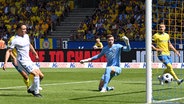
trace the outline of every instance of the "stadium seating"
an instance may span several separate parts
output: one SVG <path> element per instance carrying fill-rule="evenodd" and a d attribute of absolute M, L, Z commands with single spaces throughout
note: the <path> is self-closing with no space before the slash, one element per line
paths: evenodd
<path fill-rule="evenodd" d="M 67 15 L 70 10 L 69 3 L 68 5 L 68 0 L 17 0 L 19 1 L 15 0 L 4 0 L 0 1 L 0 16 L 1 14 L 0 20 L 1 26 L 0 24 L 1 31 L 2 31 L 0 35 L 4 37 L 4 36 L 8 35 L 7 38 L 7 40 L 10 36 L 15 34 L 15 30 L 16 26 L 17 23 L 22 22 L 26 24 L 28 28 L 28 32 L 31 37 L 39 38 L 43 38 L 47 37 L 50 33 L 50 31 L 55 29 L 55 25 L 59 25 L 56 23 L 60 23 L 63 19 Z"/>

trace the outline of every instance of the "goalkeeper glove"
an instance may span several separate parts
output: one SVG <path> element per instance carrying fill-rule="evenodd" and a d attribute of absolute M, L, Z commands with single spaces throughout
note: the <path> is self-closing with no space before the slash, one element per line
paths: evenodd
<path fill-rule="evenodd" d="M 127 45 L 131 45 L 129 43 L 129 39 L 125 36 L 122 37 L 122 38 L 126 44 Z"/>
<path fill-rule="evenodd" d="M 91 58 L 87 58 L 89 59 L 80 60 L 80 63 L 83 64 L 83 63 L 91 61 Z"/>

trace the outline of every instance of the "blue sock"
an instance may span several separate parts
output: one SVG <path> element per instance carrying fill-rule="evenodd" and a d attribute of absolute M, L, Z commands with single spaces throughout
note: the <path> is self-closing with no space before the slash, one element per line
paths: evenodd
<path fill-rule="evenodd" d="M 107 88 L 108 84 L 110 80 L 110 78 L 111 68 L 109 67 L 107 67 L 105 71 L 104 78 L 104 83 L 103 88 Z"/>

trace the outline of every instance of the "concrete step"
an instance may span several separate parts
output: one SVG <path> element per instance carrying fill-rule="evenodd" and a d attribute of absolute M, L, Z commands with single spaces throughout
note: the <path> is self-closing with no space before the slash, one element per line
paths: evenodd
<path fill-rule="evenodd" d="M 61 22 L 60 26 L 79 26 L 80 24 L 80 22 Z"/>
<path fill-rule="evenodd" d="M 46 37 L 50 38 L 71 38 L 72 36 L 59 35 L 50 35 Z"/>
<path fill-rule="evenodd" d="M 64 37 L 67 36 L 65 37 L 72 35 L 72 32 L 70 33 L 56 32 L 52 32 L 51 35 L 54 36 L 59 36 Z"/>
<path fill-rule="evenodd" d="M 54 31 L 50 33 L 53 35 L 62 35 L 60 34 L 67 36 L 72 34 L 76 34 L 78 32 L 76 30 L 72 30 L 68 31 L 66 30 L 64 31 Z"/>
<path fill-rule="evenodd" d="M 75 30 L 79 27 L 77 26 L 56 26 L 55 31 L 68 31 Z"/>
<path fill-rule="evenodd" d="M 84 20 L 86 16 L 91 16 L 93 14 L 94 8 L 77 8 L 73 9 L 65 19 L 60 24 L 60 26 L 56 26 L 55 31 L 52 31 L 50 36 L 47 37 L 53 37 L 60 38 L 58 37 L 65 38 L 70 38 L 72 34 L 76 34 L 78 32 L 76 32 L 78 27 L 83 20 Z"/>
<path fill-rule="evenodd" d="M 90 12 L 95 10 L 95 8 L 76 8 L 71 11 L 73 12 L 89 12 L 90 10 Z"/>
<path fill-rule="evenodd" d="M 64 22 L 72 22 L 70 21 L 75 22 L 80 22 L 84 20 L 86 18 L 84 17 L 68 17 L 64 19 Z"/>
<path fill-rule="evenodd" d="M 69 14 L 68 16 L 71 17 L 82 17 L 91 16 L 93 14 L 89 13 L 77 13 L 73 14 Z"/>

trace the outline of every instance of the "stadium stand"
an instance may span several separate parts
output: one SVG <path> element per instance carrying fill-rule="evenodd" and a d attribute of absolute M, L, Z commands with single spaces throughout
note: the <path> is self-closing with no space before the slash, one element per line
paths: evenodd
<path fill-rule="evenodd" d="M 28 32 L 31 38 L 31 39 L 36 38 L 43 38 L 47 37 L 50 33 L 50 31 L 55 29 L 55 24 L 56 26 L 58 22 L 59 24 L 67 15 L 70 11 L 69 3 L 68 0 L 1 0 L 0 3 L 0 16 L 1 14 L 0 21 L 0 30 L 1 30 L 0 34 L 6 42 L 10 36 L 15 34 L 15 32 L 16 24 L 19 22 L 23 22 L 27 25 L 28 29 Z"/>
<path fill-rule="evenodd" d="M 89 18 L 89 15 L 86 16 L 86 17 L 77 28 L 76 33 L 72 34 L 74 35 L 74 40 L 81 40 L 81 37 L 83 40 L 87 40 L 89 41 L 90 40 L 86 38 L 88 33 L 90 33 L 95 37 L 91 40 L 95 41 L 93 40 L 98 37 L 104 40 L 107 34 L 113 34 L 116 40 L 120 40 L 123 35 L 127 35 L 131 40 L 135 40 L 140 41 L 144 40 L 145 35 L 144 32 L 145 31 L 144 24 L 144 10 L 145 12 L 144 4 L 144 0 L 138 0 L 140 1 L 132 0 L 121 0 L 118 2 L 115 0 L 100 0 L 100 3 L 99 3 L 97 8 L 95 8 L 93 13 Z"/>
<path fill-rule="evenodd" d="M 55 27 L 55 30 L 52 31 L 50 36 L 48 37 L 52 37 L 67 38 L 71 38 L 71 35 L 74 34 L 76 35 L 77 31 L 77 28 L 79 28 L 86 16 L 90 16 L 93 12 L 93 8 L 75 8 L 71 11 L 70 11 L 63 21 L 59 22 L 61 24 L 57 24 Z"/>
<path fill-rule="evenodd" d="M 171 39 L 173 42 L 175 46 L 180 44 L 181 46 L 183 43 L 184 34 L 183 32 L 184 28 L 183 13 L 183 1 L 177 0 L 153 0 L 153 32 L 156 32 L 158 29 L 157 24 L 161 23 L 159 22 L 164 22 L 166 25 L 166 32 L 170 34 Z"/>
<path fill-rule="evenodd" d="M 28 28 L 28 32 L 32 40 L 35 38 L 46 38 L 44 37 L 59 38 L 68 40 L 79 41 L 94 41 L 98 36 L 103 41 L 107 34 L 113 34 L 116 40 L 121 40 L 122 35 L 126 35 L 130 40 L 137 41 L 144 41 L 145 37 L 145 4 L 145 0 L 99 0 L 98 7 L 94 8 L 80 8 L 80 6 L 74 6 L 76 1 L 81 1 L 79 0 L 2 0 L 0 3 L 0 16 L 0 34 L 6 42 L 10 36 L 14 34 L 17 22 L 22 22 L 26 23 Z M 153 34 L 158 30 L 157 24 L 163 20 L 167 25 L 167 31 L 171 36 L 174 41 L 180 40 L 182 43 L 183 35 L 183 18 L 181 14 L 183 13 L 182 4 L 179 0 L 153 0 Z M 172 7 L 169 9 L 167 8 Z"/>

